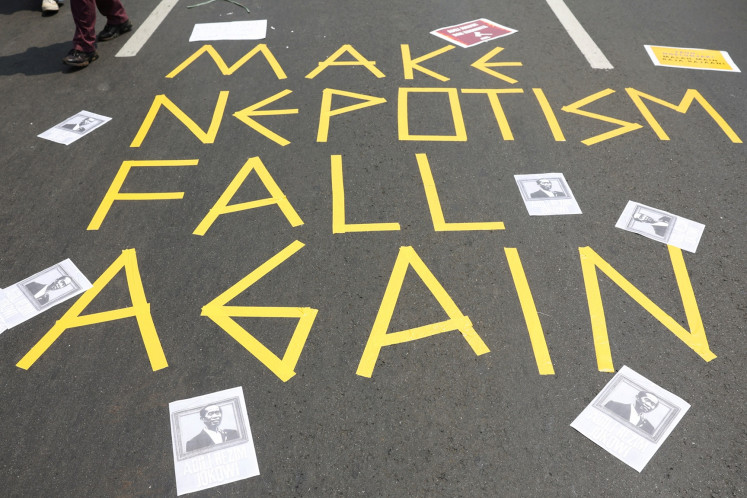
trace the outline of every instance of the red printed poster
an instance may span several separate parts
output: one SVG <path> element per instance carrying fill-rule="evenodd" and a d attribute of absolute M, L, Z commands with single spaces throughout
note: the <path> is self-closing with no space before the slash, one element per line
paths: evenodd
<path fill-rule="evenodd" d="M 516 30 L 493 22 L 484 18 L 466 22 L 456 25 L 440 28 L 430 33 L 464 48 L 470 47 L 491 40 L 512 34 L 516 32 Z"/>

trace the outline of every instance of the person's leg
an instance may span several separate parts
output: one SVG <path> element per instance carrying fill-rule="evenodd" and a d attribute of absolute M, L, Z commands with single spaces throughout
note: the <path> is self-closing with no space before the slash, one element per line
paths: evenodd
<path fill-rule="evenodd" d="M 107 18 L 107 24 L 114 25 L 120 25 L 128 21 L 128 17 L 120 0 L 95 0 L 96 6 L 101 13 Z"/>
<path fill-rule="evenodd" d="M 70 8 L 76 28 L 73 40 L 73 49 L 78 51 L 90 53 L 95 51 L 95 42 L 96 40 L 95 31 L 96 11 L 95 0 L 70 0 Z"/>
<path fill-rule="evenodd" d="M 132 26 L 124 9 L 120 0 L 96 0 L 96 5 L 99 10 L 107 19 L 107 23 L 104 29 L 98 34 L 98 41 L 105 41 L 110 40 L 130 31 Z"/>
<path fill-rule="evenodd" d="M 76 67 L 84 67 L 98 58 L 95 45 L 95 27 L 96 13 L 95 0 L 71 0 L 70 5 L 73 18 L 76 28 L 73 40 L 73 49 L 63 58 L 63 62 L 68 65 Z"/>

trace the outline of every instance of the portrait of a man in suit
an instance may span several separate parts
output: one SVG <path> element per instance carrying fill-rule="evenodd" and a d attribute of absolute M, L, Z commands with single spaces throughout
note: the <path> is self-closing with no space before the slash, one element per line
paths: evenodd
<path fill-rule="evenodd" d="M 62 276 L 48 284 L 44 284 L 33 281 L 25 284 L 25 286 L 34 298 L 40 305 L 44 305 L 48 303 L 50 299 L 50 292 L 54 294 L 57 291 L 67 287 L 72 283 L 72 279 L 68 276 Z"/>
<path fill-rule="evenodd" d="M 553 190 L 553 186 L 551 180 L 547 178 L 541 178 L 535 181 L 540 188 L 540 189 L 534 192 L 530 193 L 530 198 L 566 198 L 567 196 L 564 191 L 558 190 Z"/>
<path fill-rule="evenodd" d="M 645 391 L 639 391 L 635 398 L 634 403 L 627 403 L 614 401 L 610 401 L 605 404 L 605 408 L 627 421 L 632 425 L 641 429 L 652 436 L 656 429 L 652 423 L 646 419 L 646 415 L 656 409 L 659 404 L 659 398 L 652 393 Z"/>
<path fill-rule="evenodd" d="M 204 425 L 202 431 L 186 442 L 186 451 L 188 452 L 223 443 L 240 438 L 239 432 L 233 429 L 224 429 L 220 428 L 223 416 L 220 406 L 216 405 L 208 405 L 200 410 L 200 418 Z"/>

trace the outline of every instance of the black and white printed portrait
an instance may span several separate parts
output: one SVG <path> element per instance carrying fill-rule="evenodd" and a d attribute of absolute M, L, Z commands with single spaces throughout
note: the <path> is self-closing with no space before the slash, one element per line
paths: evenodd
<path fill-rule="evenodd" d="M 35 307 L 37 310 L 41 310 L 52 305 L 60 300 L 73 293 L 77 292 L 80 288 L 73 278 L 66 274 L 60 266 L 57 265 L 39 274 L 33 276 L 18 284 L 23 293 Z"/>
<path fill-rule="evenodd" d="M 102 121 L 94 118 L 82 115 L 77 115 L 58 127 L 61 129 L 74 132 L 80 134 L 85 134 L 98 126 Z"/>
<path fill-rule="evenodd" d="M 617 382 L 611 385 L 603 393 L 599 400 L 594 403 L 596 407 L 609 416 L 650 440 L 656 441 L 666 427 L 675 417 L 679 409 L 674 405 L 650 390 L 646 390 L 626 377 L 620 377 Z"/>
<path fill-rule="evenodd" d="M 521 180 L 520 184 L 523 196 L 527 200 L 542 200 L 567 199 L 571 197 L 563 179 L 556 177 L 541 177 L 543 178 Z"/>
<path fill-rule="evenodd" d="M 172 414 L 174 425 L 176 429 L 175 442 L 177 453 L 181 459 L 217 450 L 247 441 L 247 432 L 244 426 L 238 398 L 226 400 L 222 400 L 218 402 L 195 407 Z"/>
<path fill-rule="evenodd" d="M 538 187 L 535 191 L 530 193 L 530 198 L 547 198 L 568 197 L 565 193 L 558 185 L 554 185 L 552 179 L 546 178 L 542 178 L 535 181 Z"/>
<path fill-rule="evenodd" d="M 676 221 L 676 217 L 667 213 L 659 211 L 655 209 L 638 205 L 635 209 L 628 223 L 628 229 L 660 240 L 664 242 L 668 240 Z"/>
<path fill-rule="evenodd" d="M 637 427 L 653 436 L 655 428 L 650 421 L 646 418 L 646 414 L 656 409 L 659 403 L 658 397 L 651 393 L 646 391 L 640 391 L 631 402 L 625 402 L 630 400 L 617 401 L 611 400 L 605 403 L 606 408 Z"/>
<path fill-rule="evenodd" d="M 216 405 L 209 405 L 202 408 L 199 413 L 200 419 L 204 425 L 203 429 L 195 436 L 187 441 L 186 446 L 187 452 L 192 451 L 238 439 L 239 433 L 234 429 L 223 427 L 221 425 L 223 421 L 223 412 L 220 406 Z"/>

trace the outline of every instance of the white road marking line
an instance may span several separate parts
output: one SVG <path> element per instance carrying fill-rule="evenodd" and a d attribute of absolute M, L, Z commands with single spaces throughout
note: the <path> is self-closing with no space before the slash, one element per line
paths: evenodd
<path fill-rule="evenodd" d="M 599 69 L 614 69 L 611 64 L 566 5 L 563 0 L 545 0 L 550 7 L 571 38 L 588 61 L 592 68 Z"/>
<path fill-rule="evenodd" d="M 161 23 L 170 12 L 179 0 L 162 0 L 159 4 L 142 24 L 129 38 L 125 44 L 114 57 L 131 57 L 136 55 L 152 35 Z"/>

